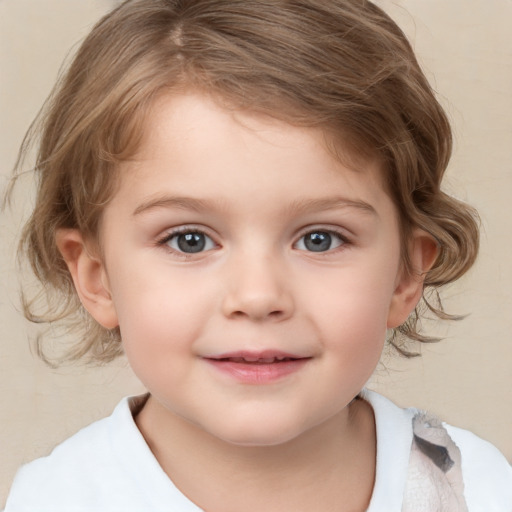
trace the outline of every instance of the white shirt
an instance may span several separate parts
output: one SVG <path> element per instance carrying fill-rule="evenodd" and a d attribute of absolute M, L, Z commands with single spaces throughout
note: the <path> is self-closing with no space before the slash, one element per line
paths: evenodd
<path fill-rule="evenodd" d="M 23 466 L 16 475 L 4 512 L 202 512 L 199 508 L 180 492 L 164 472 L 153 455 L 137 427 L 132 413 L 146 397 L 124 398 L 110 416 L 85 428 L 58 446 L 50 455 Z M 362 396 L 372 405 L 376 420 L 377 443 L 376 480 L 368 512 L 400 512 L 406 479 L 412 441 L 412 419 L 418 411 L 414 409 L 401 409 L 382 396 L 366 390 Z M 512 512 L 512 468 L 496 448 L 467 431 L 445 425 L 450 436 L 462 452 L 462 470 L 465 486 L 465 497 L 469 512 Z"/>

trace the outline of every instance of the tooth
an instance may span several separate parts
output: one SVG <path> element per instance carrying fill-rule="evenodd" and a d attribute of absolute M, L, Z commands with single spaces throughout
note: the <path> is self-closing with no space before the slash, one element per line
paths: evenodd
<path fill-rule="evenodd" d="M 246 363 L 265 364 L 269 364 L 273 363 L 286 361 L 290 361 L 292 358 L 284 356 L 270 357 L 245 356 L 244 356 L 242 357 L 229 357 L 224 360 L 239 363 Z"/>

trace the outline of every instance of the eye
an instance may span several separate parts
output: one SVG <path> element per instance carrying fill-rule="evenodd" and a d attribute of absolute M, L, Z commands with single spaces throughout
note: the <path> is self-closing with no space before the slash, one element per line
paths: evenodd
<path fill-rule="evenodd" d="M 197 253 L 210 250 L 216 247 L 215 242 L 206 234 L 200 231 L 188 230 L 190 231 L 184 231 L 172 233 L 165 237 L 160 243 L 162 245 L 166 245 L 177 252 L 191 254 Z"/>
<path fill-rule="evenodd" d="M 300 238 L 296 245 L 296 249 L 314 252 L 324 252 L 335 249 L 347 243 L 346 239 L 336 232 L 319 230 L 307 233 Z"/>

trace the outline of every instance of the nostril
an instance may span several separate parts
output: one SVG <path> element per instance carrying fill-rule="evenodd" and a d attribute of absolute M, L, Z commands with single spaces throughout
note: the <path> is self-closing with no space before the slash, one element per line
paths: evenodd
<path fill-rule="evenodd" d="M 278 319 L 284 316 L 284 310 L 275 310 L 268 312 L 259 312 L 253 311 L 249 312 L 249 311 L 236 310 L 236 311 L 231 312 L 230 316 L 233 318 L 239 318 L 250 317 L 256 319 L 266 319 L 264 318 Z"/>
<path fill-rule="evenodd" d="M 293 301 L 291 295 L 274 288 L 266 286 L 261 281 L 259 285 L 252 283 L 250 287 L 247 283 L 244 287 L 240 283 L 226 294 L 222 301 L 222 306 L 223 314 L 229 318 L 236 319 L 249 318 L 258 321 L 268 320 L 279 321 L 292 314 L 293 310 Z"/>

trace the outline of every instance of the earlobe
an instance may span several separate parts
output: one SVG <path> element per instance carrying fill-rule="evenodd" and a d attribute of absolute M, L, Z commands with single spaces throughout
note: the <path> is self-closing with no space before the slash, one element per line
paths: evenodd
<path fill-rule="evenodd" d="M 108 283 L 108 280 L 104 264 L 99 257 L 91 253 L 81 233 L 75 229 L 58 229 L 56 236 L 57 247 L 66 263 L 73 280 L 75 288 L 82 304 L 95 320 L 107 329 L 112 329 L 118 326 L 118 320 Z"/>
<path fill-rule="evenodd" d="M 397 327 L 405 322 L 418 303 L 423 293 L 424 284 L 426 273 L 431 269 L 434 264 L 438 254 L 438 247 L 436 242 L 432 236 L 421 229 L 417 229 L 413 233 L 409 246 L 409 257 L 412 269 L 412 272 L 406 272 L 403 268 L 397 279 L 396 285 L 389 309 L 387 327 L 392 328 Z"/>

